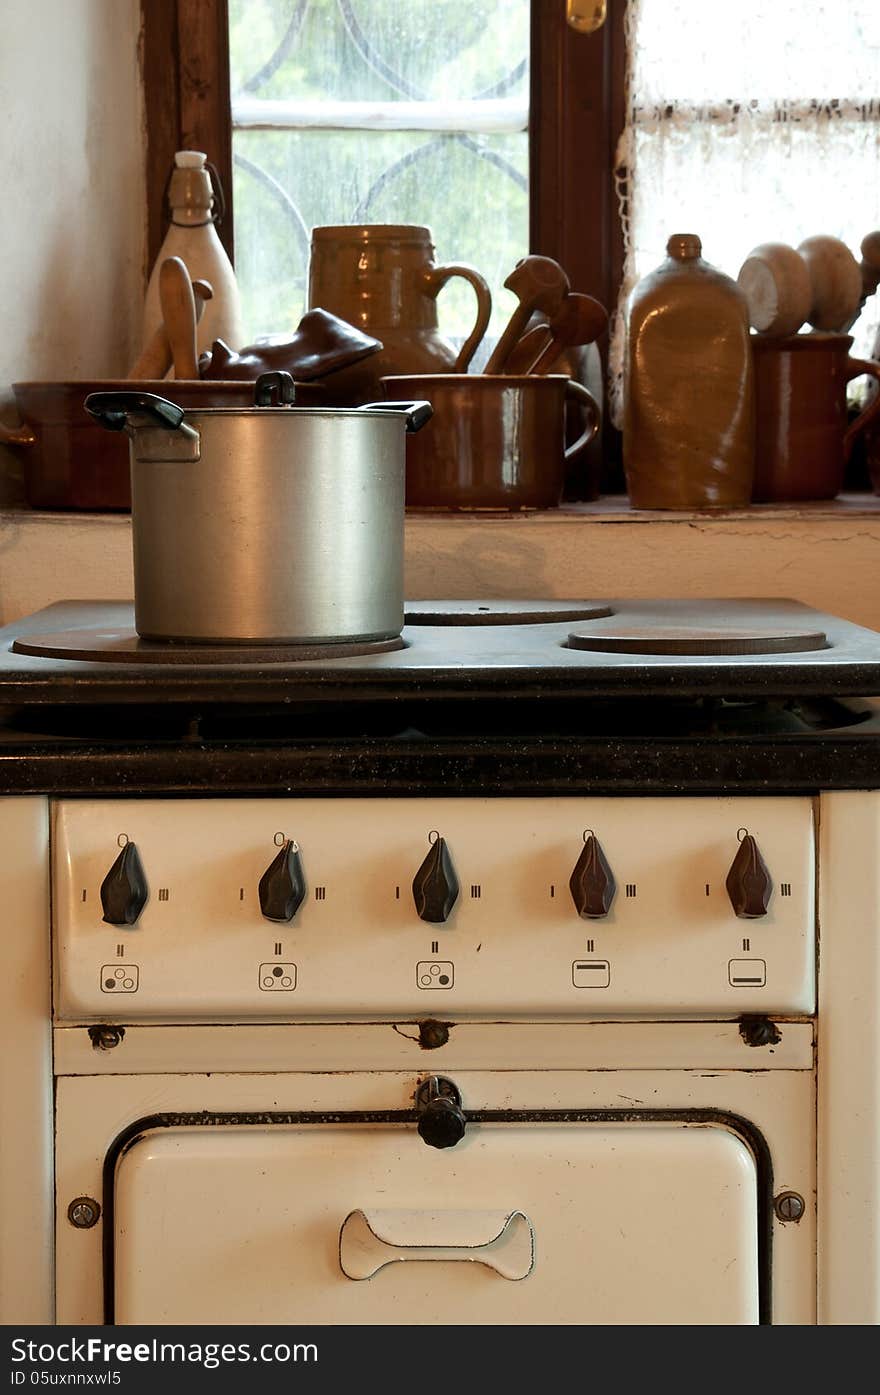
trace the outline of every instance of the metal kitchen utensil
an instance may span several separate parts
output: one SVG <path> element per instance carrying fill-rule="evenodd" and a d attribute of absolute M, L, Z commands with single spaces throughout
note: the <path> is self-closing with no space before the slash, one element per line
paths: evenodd
<path fill-rule="evenodd" d="M 352 410 L 295 407 L 295 385 L 287 372 L 263 374 L 255 382 L 253 406 L 188 410 L 163 397 L 136 391 L 90 394 L 85 410 L 109 431 L 125 431 L 130 437 L 135 626 L 142 638 L 200 643 L 253 643 L 294 644 L 381 640 L 399 636 L 403 623 L 403 564 L 405 432 L 418 430 L 433 414 L 428 402 L 380 402 Z"/>

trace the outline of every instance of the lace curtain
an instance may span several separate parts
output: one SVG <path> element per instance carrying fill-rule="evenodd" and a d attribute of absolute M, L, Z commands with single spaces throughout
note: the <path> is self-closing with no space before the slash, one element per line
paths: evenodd
<path fill-rule="evenodd" d="M 617 177 L 625 235 L 624 283 L 613 326 L 610 362 L 612 415 L 619 426 L 626 298 L 636 282 L 664 259 L 667 237 L 676 231 L 699 234 L 705 259 L 734 278 L 750 250 L 761 242 L 780 241 L 796 246 L 808 236 L 827 233 L 843 240 L 859 261 L 862 237 L 880 227 L 880 2 L 874 0 L 749 0 L 630 0 L 628 11 L 628 122 L 617 154 Z M 880 295 L 870 296 L 852 330 L 855 354 L 869 356 L 880 325 Z"/>

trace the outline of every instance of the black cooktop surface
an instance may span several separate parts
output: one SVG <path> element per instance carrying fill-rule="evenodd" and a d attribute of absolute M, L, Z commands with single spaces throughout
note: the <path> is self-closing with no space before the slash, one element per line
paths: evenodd
<path fill-rule="evenodd" d="M 144 642 L 135 633 L 133 607 L 125 602 L 62 602 L 0 629 L 0 704 L 175 703 L 296 705 L 371 702 L 407 698 L 540 698 L 837 697 L 880 694 L 880 634 L 790 600 L 537 600 L 419 601 L 409 603 L 402 638 L 371 646 L 219 645 L 166 645 Z"/>

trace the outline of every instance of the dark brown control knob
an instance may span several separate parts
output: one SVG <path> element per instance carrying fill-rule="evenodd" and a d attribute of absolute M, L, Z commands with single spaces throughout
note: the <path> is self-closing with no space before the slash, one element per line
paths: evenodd
<path fill-rule="evenodd" d="M 273 921 L 288 922 L 292 920 L 305 898 L 306 890 L 302 860 L 296 844 L 291 840 L 287 839 L 259 881 L 259 896 L 262 914 L 265 918 Z"/>
<path fill-rule="evenodd" d="M 744 834 L 726 880 L 726 888 L 736 916 L 742 918 L 758 918 L 767 915 L 773 885 L 769 872 L 754 837 L 749 834 Z"/>
<path fill-rule="evenodd" d="M 436 837 L 412 882 L 412 889 L 415 906 L 419 917 L 428 923 L 442 923 L 447 920 L 458 898 L 460 886 L 445 840 L 441 837 Z"/>
<path fill-rule="evenodd" d="M 441 1076 L 433 1076 L 419 1086 L 416 1097 L 416 1106 L 419 1113 L 417 1128 L 420 1136 L 430 1147 L 443 1148 L 455 1146 L 464 1136 L 467 1124 L 461 1105 L 461 1093 L 453 1081 Z"/>
<path fill-rule="evenodd" d="M 103 881 L 100 890 L 104 923 L 120 926 L 133 926 L 137 921 L 148 899 L 149 891 L 142 863 L 135 844 L 127 841 Z"/>
<path fill-rule="evenodd" d="M 569 884 L 572 897 L 579 916 L 583 918 L 602 918 L 608 914 L 616 892 L 616 884 L 613 874 L 597 838 L 591 832 L 585 840 L 584 846 L 571 876 Z"/>

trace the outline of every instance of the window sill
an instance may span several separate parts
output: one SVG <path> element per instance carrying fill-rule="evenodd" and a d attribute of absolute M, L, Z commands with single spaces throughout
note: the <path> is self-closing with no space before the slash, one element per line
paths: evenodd
<path fill-rule="evenodd" d="M 407 521 L 441 526 L 461 523 L 500 524 L 531 522 L 544 524 L 581 523 L 680 523 L 723 524 L 791 521 L 817 522 L 862 519 L 880 522 L 880 496 L 869 493 L 848 493 L 831 500 L 761 504 L 735 509 L 705 510 L 649 510 L 632 508 L 624 495 L 604 496 L 595 501 L 563 504 L 559 508 L 536 510 L 479 510 L 455 512 L 427 509 L 407 509 Z M 130 526 L 130 514 L 123 512 L 56 511 L 22 507 L 0 509 L 0 526 L 39 527 L 43 525 L 93 526 L 97 527 Z"/>
<path fill-rule="evenodd" d="M 790 597 L 880 631 L 880 590 L 876 581 L 880 550 L 880 496 L 853 493 L 832 501 L 792 505 L 760 505 L 728 512 L 668 512 L 632 510 L 623 496 L 528 513 L 468 513 L 410 512 L 406 517 L 405 592 L 409 598 L 543 597 L 552 598 L 662 597 Z M 133 594 L 130 514 L 92 514 L 11 509 L 0 511 L 0 622 L 8 623 L 54 601 L 66 599 L 130 599 Z"/>

